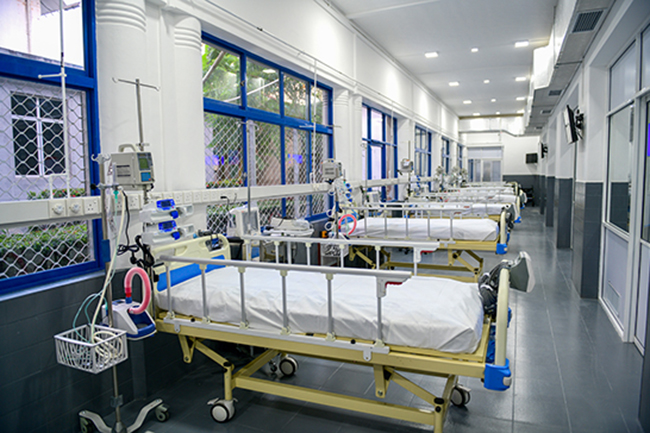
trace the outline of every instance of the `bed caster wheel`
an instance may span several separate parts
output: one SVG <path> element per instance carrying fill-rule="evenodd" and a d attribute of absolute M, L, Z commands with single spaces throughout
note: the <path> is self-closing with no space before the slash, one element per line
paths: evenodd
<path fill-rule="evenodd" d="M 280 370 L 285 377 L 290 377 L 294 375 L 297 371 L 299 366 L 297 361 L 292 357 L 287 356 L 281 360 L 279 366 Z"/>
<path fill-rule="evenodd" d="M 80 424 L 81 432 L 84 433 L 92 433 L 96 432 L 96 429 L 94 423 L 88 419 L 84 417 L 80 418 Z"/>
<path fill-rule="evenodd" d="M 165 422 L 169 419 L 170 415 L 169 408 L 167 405 L 162 404 L 157 407 L 156 406 L 155 413 L 156 419 L 160 422 Z"/>
<path fill-rule="evenodd" d="M 235 409 L 233 400 L 228 401 L 224 400 L 218 400 L 211 408 L 211 415 L 214 420 L 219 423 L 224 423 L 228 421 L 233 418 L 235 414 Z"/>
<path fill-rule="evenodd" d="M 461 385 L 456 385 L 452 390 L 450 400 L 455 406 L 460 407 L 465 407 L 469 402 L 471 397 L 469 389 Z"/>

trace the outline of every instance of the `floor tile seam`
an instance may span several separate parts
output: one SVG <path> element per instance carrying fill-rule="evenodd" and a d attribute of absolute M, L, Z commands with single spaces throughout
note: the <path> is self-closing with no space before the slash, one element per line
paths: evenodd
<path fill-rule="evenodd" d="M 569 411 L 567 398 L 566 389 L 562 373 L 562 369 L 560 365 L 559 356 L 556 342 L 555 338 L 555 334 L 551 326 L 551 335 L 556 361 L 558 368 L 558 372 L 564 405 L 565 412 L 567 417 L 567 421 L 569 428 L 569 433 L 573 432 L 570 413 Z M 546 308 L 547 314 L 550 323 L 550 314 L 548 308 Z"/>
<path fill-rule="evenodd" d="M 604 365 L 601 361 L 599 356 L 595 355 L 595 360 L 596 366 L 600 372 L 604 373 L 605 380 L 611 392 L 613 392 L 614 388 L 612 382 L 611 382 Z M 591 345 L 594 350 L 594 353 L 598 354 L 595 349 L 595 341 L 591 334 L 590 329 L 587 325 L 583 314 L 580 312 L 580 322 L 585 326 L 587 336 Z M 599 304 L 597 308 L 602 308 Z"/>

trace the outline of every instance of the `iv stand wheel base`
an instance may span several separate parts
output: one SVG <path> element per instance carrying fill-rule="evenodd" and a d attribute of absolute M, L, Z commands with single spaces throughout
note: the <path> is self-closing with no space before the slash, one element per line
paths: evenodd
<path fill-rule="evenodd" d="M 169 418 L 170 414 L 168 406 L 163 404 L 162 399 L 156 399 L 145 406 L 141 409 L 132 425 L 126 428 L 122 422 L 115 424 L 112 428 L 107 426 L 101 416 L 93 412 L 84 410 L 79 413 L 81 430 L 82 433 L 92 433 L 96 432 L 105 433 L 131 433 L 137 431 L 142 425 L 149 412 L 154 410 L 156 418 L 161 422 L 166 422 Z"/>

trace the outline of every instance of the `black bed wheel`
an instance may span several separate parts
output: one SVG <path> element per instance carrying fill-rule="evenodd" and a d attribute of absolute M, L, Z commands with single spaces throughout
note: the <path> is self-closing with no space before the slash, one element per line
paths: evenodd
<path fill-rule="evenodd" d="M 227 407 L 223 402 L 216 402 L 211 408 L 211 415 L 214 420 L 219 423 L 224 423 L 230 420 L 234 415 L 234 406 L 232 406 L 232 410 Z"/>
<path fill-rule="evenodd" d="M 469 402 L 471 397 L 470 394 L 469 389 L 461 386 L 457 386 L 453 388 L 450 399 L 452 404 L 458 407 L 465 407 Z"/>
<path fill-rule="evenodd" d="M 292 357 L 287 356 L 280 361 L 279 367 L 282 373 L 286 377 L 290 377 L 294 375 L 297 371 L 299 366 L 297 361 Z"/>

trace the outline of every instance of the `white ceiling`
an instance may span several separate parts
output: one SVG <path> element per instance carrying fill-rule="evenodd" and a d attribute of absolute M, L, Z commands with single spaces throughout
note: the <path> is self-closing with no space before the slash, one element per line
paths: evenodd
<path fill-rule="evenodd" d="M 393 57 L 420 80 L 459 116 L 472 116 L 477 112 L 482 116 L 514 114 L 525 107 L 526 101 L 516 101 L 517 97 L 526 97 L 529 92 L 529 79 L 532 73 L 533 50 L 548 44 L 557 0 L 328 0 L 362 31 L 381 46 Z M 527 48 L 515 48 L 515 42 L 527 40 L 531 43 Z M 424 53 L 433 51 L 440 53 L 438 58 L 425 58 Z M 459 81 L 459 87 L 449 87 L 451 81 Z M 527 77 L 525 82 L 516 82 L 515 77 Z M 463 104 L 463 100 L 472 100 L 470 105 Z M 471 48 L 479 48 L 478 52 L 472 53 Z M 484 84 L 485 79 L 490 80 L 490 84 Z"/>

